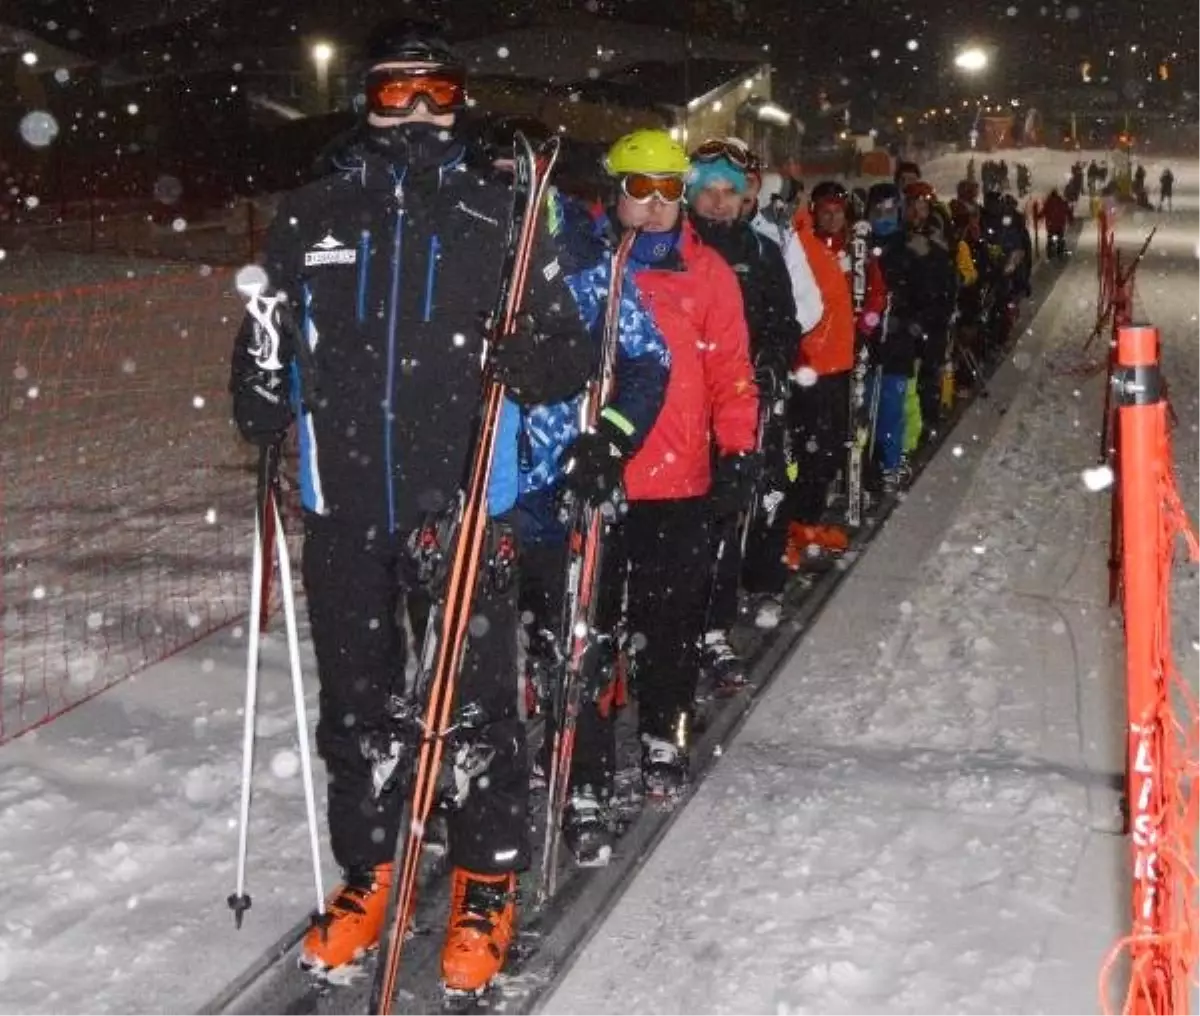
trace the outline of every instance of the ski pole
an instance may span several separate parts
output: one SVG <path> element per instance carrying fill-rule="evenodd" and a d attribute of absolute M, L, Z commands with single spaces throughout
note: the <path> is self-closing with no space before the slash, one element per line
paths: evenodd
<path fill-rule="evenodd" d="M 284 611 L 301 768 L 317 904 L 316 911 L 319 918 L 325 914 L 324 893 L 320 857 L 319 835 L 308 727 L 299 649 L 298 632 L 289 556 L 277 498 L 271 497 L 275 530 L 280 582 Z"/>
<path fill-rule="evenodd" d="M 235 892 L 226 899 L 234 915 L 235 925 L 240 930 L 246 912 L 251 906 L 251 899 L 245 888 L 246 865 L 248 846 L 248 829 L 255 737 L 259 653 L 262 613 L 263 573 L 268 564 L 264 560 L 265 527 L 268 504 L 273 499 L 274 479 L 278 461 L 278 444 L 260 447 L 258 468 L 254 543 L 252 556 L 251 599 L 248 618 L 248 643 L 243 735 L 242 781 L 239 816 L 239 833 Z"/>

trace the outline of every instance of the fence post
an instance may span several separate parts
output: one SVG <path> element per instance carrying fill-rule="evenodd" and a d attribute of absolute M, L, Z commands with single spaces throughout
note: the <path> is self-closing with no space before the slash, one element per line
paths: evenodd
<path fill-rule="evenodd" d="M 1132 845 L 1132 1012 L 1163 1013 L 1173 997 L 1171 965 L 1160 940 L 1169 911 L 1168 888 L 1162 876 L 1161 833 L 1164 799 L 1163 732 L 1159 715 L 1160 679 L 1155 632 L 1160 611 L 1159 569 L 1163 503 L 1161 482 L 1165 471 L 1165 403 L 1162 399 L 1158 331 L 1151 327 L 1126 325 L 1118 331 L 1117 366 L 1111 383 L 1118 414 L 1119 472 L 1122 542 L 1123 606 L 1126 647 L 1127 740 L 1127 789 Z"/>

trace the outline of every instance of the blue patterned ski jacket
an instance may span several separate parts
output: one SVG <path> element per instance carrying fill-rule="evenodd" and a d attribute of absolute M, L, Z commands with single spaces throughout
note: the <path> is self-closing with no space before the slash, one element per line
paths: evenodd
<path fill-rule="evenodd" d="M 602 415 L 625 433 L 636 451 L 652 427 L 664 401 L 671 359 L 664 338 L 641 300 L 630 265 L 626 266 L 621 285 L 618 351 L 613 395 Z M 518 482 L 520 526 L 525 541 L 557 539 L 563 535 L 556 517 L 555 504 L 564 452 L 579 434 L 581 394 L 565 402 L 526 408 L 521 415 L 522 437 L 525 452 Z M 613 243 L 608 231 L 593 217 L 586 206 L 555 192 L 550 197 L 545 221 L 558 247 L 558 260 L 582 320 L 597 344 L 601 343 L 611 278 Z"/>

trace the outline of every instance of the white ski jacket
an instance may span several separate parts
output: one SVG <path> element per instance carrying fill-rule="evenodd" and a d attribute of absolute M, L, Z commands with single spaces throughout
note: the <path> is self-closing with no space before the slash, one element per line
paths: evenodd
<path fill-rule="evenodd" d="M 782 250 L 792 285 L 798 321 L 805 334 L 816 327 L 824 316 L 824 305 L 819 287 L 801 243 L 790 223 L 773 221 L 759 207 L 749 222 L 755 231 L 777 243 Z"/>

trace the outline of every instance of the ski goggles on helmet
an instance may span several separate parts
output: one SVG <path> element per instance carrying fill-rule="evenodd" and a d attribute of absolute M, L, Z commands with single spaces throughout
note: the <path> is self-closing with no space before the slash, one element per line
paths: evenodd
<path fill-rule="evenodd" d="M 620 177 L 621 192 L 638 204 L 647 204 L 656 199 L 664 203 L 671 204 L 680 201 L 684 194 L 685 184 L 683 176 L 676 174 L 658 174 L 630 173 Z"/>
<path fill-rule="evenodd" d="M 737 139 L 711 139 L 701 143 L 689 156 L 693 162 L 711 162 L 724 159 L 742 171 L 757 172 L 762 168 L 759 160 L 744 143 Z"/>
<path fill-rule="evenodd" d="M 369 112 L 380 115 L 391 116 L 407 114 L 422 100 L 433 114 L 444 114 L 461 111 L 466 105 L 465 75 L 461 69 L 443 66 L 424 68 L 382 68 L 370 71 L 366 76 L 365 91 Z"/>

